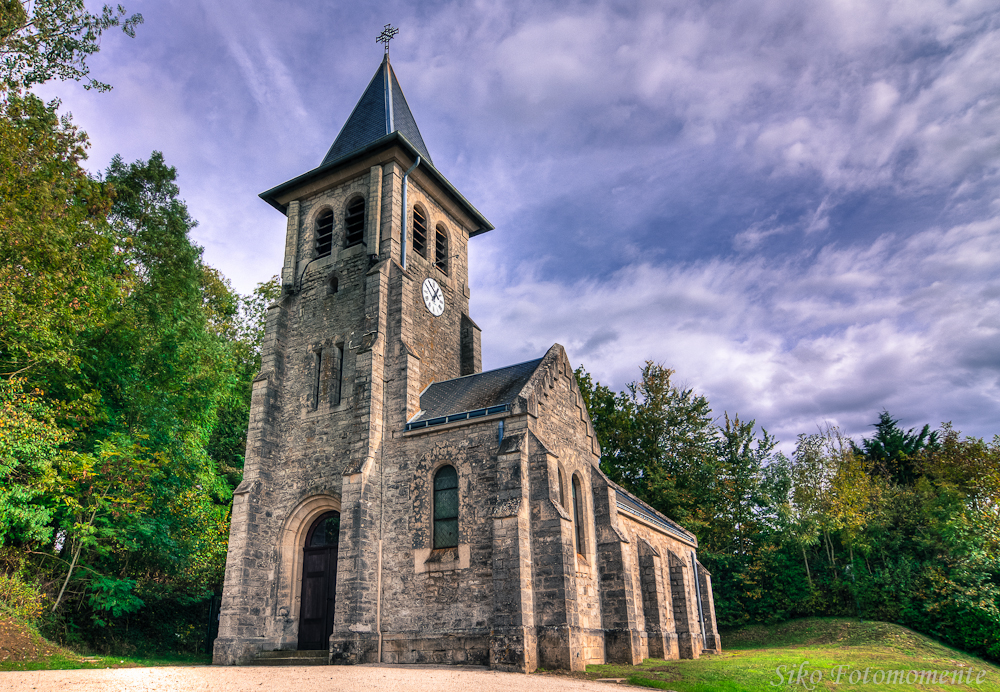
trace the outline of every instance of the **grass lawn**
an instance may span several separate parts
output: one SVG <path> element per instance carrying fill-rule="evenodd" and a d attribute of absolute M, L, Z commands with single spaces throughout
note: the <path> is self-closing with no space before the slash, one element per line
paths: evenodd
<path fill-rule="evenodd" d="M 803 690 L 946 690 L 966 689 L 1000 692 L 1000 667 L 951 648 L 898 625 L 836 618 L 807 618 L 769 627 L 755 626 L 722 636 L 723 653 L 695 660 L 669 661 L 651 659 L 638 666 L 601 665 L 587 667 L 587 678 L 625 678 L 631 684 L 681 692 L 797 692 Z M 919 684 L 916 673 L 906 683 L 906 671 L 948 672 L 946 683 Z M 888 671 L 903 671 L 903 682 L 886 681 L 885 676 Z M 955 684 L 954 671 L 961 671 L 961 684 Z M 867 683 L 863 680 L 867 668 Z"/>
<path fill-rule="evenodd" d="M 90 668 L 123 668 L 172 666 L 211 665 L 211 656 L 207 655 L 167 658 L 161 657 L 84 656 L 66 652 L 44 656 L 30 661 L 0 661 L 0 671 L 53 670 L 83 669 Z"/>

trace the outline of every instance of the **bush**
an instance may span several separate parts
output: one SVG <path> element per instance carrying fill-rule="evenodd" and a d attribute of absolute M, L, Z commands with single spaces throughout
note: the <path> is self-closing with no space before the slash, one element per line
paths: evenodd
<path fill-rule="evenodd" d="M 13 617 L 18 620 L 35 624 L 43 612 L 45 601 L 45 595 L 24 579 L 20 573 L 15 573 L 11 575 L 0 573 L 0 612 Z"/>

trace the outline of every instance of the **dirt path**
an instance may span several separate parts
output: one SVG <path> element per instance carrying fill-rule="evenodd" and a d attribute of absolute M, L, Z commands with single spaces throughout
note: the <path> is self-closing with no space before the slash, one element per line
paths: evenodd
<path fill-rule="evenodd" d="M 55 690 L 77 692 L 271 692 L 442 692 L 612 692 L 608 684 L 559 676 L 500 673 L 472 667 L 413 666 L 213 667 L 206 666 L 88 670 L 0 672 L 0 691 Z"/>

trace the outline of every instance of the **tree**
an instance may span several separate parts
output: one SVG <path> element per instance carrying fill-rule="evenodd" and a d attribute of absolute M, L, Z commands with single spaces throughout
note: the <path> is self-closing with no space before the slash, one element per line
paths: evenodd
<path fill-rule="evenodd" d="M 195 225 L 179 197 L 175 172 L 156 151 L 149 160 L 127 164 L 116 158 L 102 181 L 82 169 L 88 139 L 55 109 L 23 89 L 51 78 L 87 79 L 86 57 L 94 52 L 101 32 L 120 23 L 128 34 L 140 19 L 106 8 L 100 17 L 87 14 L 78 0 L 39 0 L 33 3 L 0 2 L 0 243 L 0 553 L 18 556 L 15 579 L 33 575 L 32 593 L 46 592 L 53 610 L 44 625 L 49 636 L 82 638 L 89 647 L 121 649 L 114 632 L 129 632 L 129 646 L 150 650 L 200 647 L 202 624 L 208 595 L 221 585 L 232 491 L 240 472 L 223 457 L 245 439 L 250 382 L 259 365 L 258 310 L 250 318 L 225 278 L 204 264 L 188 233 Z M 220 437 L 233 443 L 212 446 Z M 90 79 L 87 87 L 107 87 Z"/>
<path fill-rule="evenodd" d="M 775 508 L 778 502 L 788 491 L 788 481 L 780 466 L 774 466 L 772 474 L 769 467 L 777 441 L 763 429 L 757 438 L 754 421 L 742 422 L 737 415 L 731 418 L 726 413 L 724 427 L 720 428 L 716 443 L 716 457 L 718 461 L 717 494 L 712 506 L 714 513 L 707 529 L 714 540 L 708 541 L 714 550 L 750 555 L 761 532 L 771 530 L 773 522 L 777 519 Z"/>
<path fill-rule="evenodd" d="M 16 379 L 0 380 L 0 545 L 51 540 L 52 530 L 50 524 L 53 514 L 51 499 L 58 478 L 57 467 L 66 454 L 62 448 L 70 439 L 70 434 L 55 424 L 52 408 L 46 404 L 39 390 L 24 391 L 24 381 Z"/>
<path fill-rule="evenodd" d="M 697 535 L 700 559 L 712 573 L 719 624 L 724 627 L 810 615 L 858 616 L 899 622 L 981 655 L 1000 658 L 1000 435 L 990 442 L 962 436 L 946 424 L 939 430 L 902 430 L 886 411 L 880 417 L 875 436 L 858 444 L 833 427 L 811 435 L 800 435 L 791 460 L 774 453 L 775 440 L 765 431 L 726 413 L 720 423 L 712 422 L 707 399 L 671 385 L 672 371 L 647 361 L 641 379 L 617 393 L 594 381 L 581 367 L 576 375 L 602 447 L 601 468 L 614 480 Z"/>
<path fill-rule="evenodd" d="M 127 36 L 134 37 L 135 27 L 144 21 L 140 13 L 126 17 L 124 6 L 103 6 L 100 14 L 91 14 L 86 10 L 83 0 L 0 0 L 0 85 L 6 90 L 26 89 L 53 79 L 84 81 L 84 89 L 110 90 L 110 85 L 90 78 L 86 58 L 100 50 L 99 39 L 104 32 L 113 27 L 120 27 Z"/>
<path fill-rule="evenodd" d="M 105 221 L 112 201 L 104 186 L 90 178 L 81 167 L 87 140 L 66 117 L 56 116 L 56 102 L 46 104 L 31 94 L 22 97 L 13 95 L 0 103 L 0 377 L 32 377 L 32 383 L 47 391 L 53 387 L 73 387 L 72 378 L 80 363 L 75 342 L 82 330 L 103 322 L 121 295 L 121 263 Z M 72 398 L 85 398 L 86 392 L 77 391 Z"/>
<path fill-rule="evenodd" d="M 879 422 L 875 423 L 876 433 L 872 438 L 863 439 L 859 451 L 875 464 L 883 475 L 899 484 L 911 485 L 919 473 L 914 464 L 916 454 L 926 448 L 935 448 L 938 443 L 938 432 L 930 432 L 930 426 L 926 423 L 918 434 L 913 428 L 904 432 L 898 425 L 899 420 L 893 419 L 889 413 L 883 409 L 879 416 Z"/>
<path fill-rule="evenodd" d="M 640 380 L 627 385 L 625 391 L 617 394 L 605 386 L 595 382 L 581 366 L 575 373 L 602 449 L 601 468 L 612 479 L 663 513 L 690 526 L 701 525 L 709 519 L 704 509 L 711 504 L 707 499 L 716 492 L 716 429 L 712 423 L 709 402 L 689 389 L 681 390 L 670 382 L 674 371 L 648 360 L 643 367 Z"/>
<path fill-rule="evenodd" d="M 236 313 L 228 317 L 224 329 L 231 347 L 234 361 L 235 380 L 220 403 L 217 415 L 217 421 L 207 446 L 207 452 L 216 461 L 231 487 L 235 489 L 242 477 L 253 380 L 261 369 L 261 350 L 268 307 L 279 298 L 281 291 L 280 277 L 274 276 L 269 280 L 258 284 L 250 295 L 239 298 Z"/>

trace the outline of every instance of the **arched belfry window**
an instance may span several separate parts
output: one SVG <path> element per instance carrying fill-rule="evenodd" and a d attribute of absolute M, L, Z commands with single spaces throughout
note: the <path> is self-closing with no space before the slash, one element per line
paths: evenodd
<path fill-rule="evenodd" d="M 347 206 L 345 218 L 345 247 L 349 247 L 360 244 L 364 241 L 365 221 L 365 200 L 359 197 L 352 200 Z"/>
<path fill-rule="evenodd" d="M 330 255 L 332 250 L 333 236 L 333 226 L 334 216 L 332 210 L 325 210 L 318 216 L 316 221 L 315 244 L 316 253 L 317 257 L 324 257 Z"/>
<path fill-rule="evenodd" d="M 576 549 L 577 553 L 581 554 L 585 553 L 584 513 L 583 504 L 583 494 L 579 478 L 575 474 L 572 478 L 573 522 L 574 520 Z"/>
<path fill-rule="evenodd" d="M 438 225 L 435 230 L 435 266 L 446 275 L 449 273 L 449 249 L 448 236 L 443 226 Z"/>
<path fill-rule="evenodd" d="M 458 477 L 456 469 L 452 466 L 444 466 L 434 475 L 433 512 L 433 549 L 458 547 Z"/>
<path fill-rule="evenodd" d="M 427 258 L 427 228 L 426 215 L 420 207 L 414 205 L 412 216 L 412 244 L 414 251 L 423 257 Z"/>

